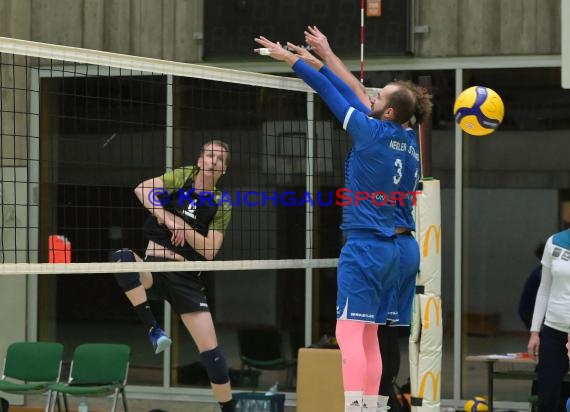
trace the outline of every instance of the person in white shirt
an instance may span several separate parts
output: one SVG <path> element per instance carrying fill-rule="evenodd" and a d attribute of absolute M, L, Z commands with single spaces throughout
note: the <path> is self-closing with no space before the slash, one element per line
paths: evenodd
<path fill-rule="evenodd" d="M 542 275 L 540 285 L 537 293 L 528 346 L 528 353 L 534 357 L 538 356 L 537 378 L 538 386 L 537 390 L 539 401 L 538 412 L 556 412 L 560 406 L 561 383 L 569 368 L 568 355 L 568 336 L 570 329 L 570 228 L 551 236 L 547 241 L 542 259 Z"/>

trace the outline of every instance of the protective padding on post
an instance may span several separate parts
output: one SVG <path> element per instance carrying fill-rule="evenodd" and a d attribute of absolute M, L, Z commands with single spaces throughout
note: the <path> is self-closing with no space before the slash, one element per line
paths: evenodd
<path fill-rule="evenodd" d="M 424 286 L 423 293 L 441 295 L 441 247 L 442 243 L 441 234 L 440 188 L 440 182 L 437 180 L 422 181 L 422 193 L 417 196 L 416 215 L 416 238 L 418 241 L 420 249 L 420 272 L 417 281 L 418 285 Z"/>
<path fill-rule="evenodd" d="M 420 352 L 425 353 L 441 353 L 442 347 L 442 337 L 443 333 L 442 322 L 442 302 L 440 297 L 435 295 L 418 295 L 420 304 L 420 308 L 421 326 L 422 330 L 420 344 Z"/>
<path fill-rule="evenodd" d="M 415 318 L 421 329 L 421 339 L 414 341 L 410 341 L 410 369 L 412 377 L 411 382 L 411 394 L 414 411 L 430 411 L 432 407 L 439 407 L 441 395 L 441 382 L 442 337 L 443 333 L 442 322 L 441 300 L 439 296 L 431 295 L 415 295 L 420 307 L 419 314 L 420 319 Z"/>
<path fill-rule="evenodd" d="M 443 330 L 442 325 L 441 290 L 441 223 L 440 200 L 440 183 L 436 180 L 422 181 L 422 193 L 417 197 L 418 201 L 415 209 L 416 225 L 416 236 L 420 249 L 420 272 L 417 279 L 418 291 L 414 299 L 412 318 L 411 332 L 409 340 L 410 374 L 412 405 L 412 412 L 431 412 L 440 410 L 441 385 L 442 381 L 441 373 L 442 341 Z"/>

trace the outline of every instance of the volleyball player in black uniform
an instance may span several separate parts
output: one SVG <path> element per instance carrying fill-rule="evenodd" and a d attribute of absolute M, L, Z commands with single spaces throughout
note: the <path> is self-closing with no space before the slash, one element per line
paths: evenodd
<path fill-rule="evenodd" d="M 144 261 L 182 261 L 213 260 L 222 246 L 225 231 L 231 218 L 231 202 L 215 186 L 220 177 L 226 172 L 230 156 L 228 145 L 218 140 L 212 140 L 204 145 L 195 166 L 179 168 L 143 182 L 135 188 L 136 196 L 151 214 L 145 223 L 143 230 L 148 242 Z M 171 340 L 160 327 L 151 311 L 148 300 L 167 300 L 181 319 L 196 344 L 210 380 L 212 388 L 223 412 L 234 412 L 228 368 L 224 356 L 219 347 L 200 272 L 143 272 L 116 274 L 117 280 L 148 330 L 149 337 L 155 353 L 159 353 L 171 345 Z M 113 261 L 121 262 L 143 261 L 130 249 L 123 249 L 113 253 Z"/>

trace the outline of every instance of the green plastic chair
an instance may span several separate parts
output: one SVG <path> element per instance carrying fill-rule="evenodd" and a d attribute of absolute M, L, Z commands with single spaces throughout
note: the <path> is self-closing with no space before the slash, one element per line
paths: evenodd
<path fill-rule="evenodd" d="M 17 394 L 22 395 L 36 393 L 43 393 L 47 391 L 48 395 L 48 399 L 46 403 L 46 412 L 51 404 L 55 402 L 57 395 L 52 398 L 52 392 L 49 388 L 49 386 L 58 382 L 60 377 L 63 351 L 63 345 L 55 342 L 17 342 L 9 345 L 4 362 L 4 366 L 0 382 L 0 391 L 12 394 Z"/>
<path fill-rule="evenodd" d="M 113 401 L 111 411 L 115 412 L 119 395 L 121 395 L 124 411 L 127 412 L 127 404 L 125 390 L 129 365 L 130 346 L 122 344 L 82 344 L 77 347 L 74 352 L 68 382 L 52 384 L 49 388 L 56 394 L 63 394 L 65 410 L 69 411 L 67 395 L 79 397 L 101 397 L 113 395 Z M 54 411 L 54 402 L 52 401 L 50 410 Z"/>

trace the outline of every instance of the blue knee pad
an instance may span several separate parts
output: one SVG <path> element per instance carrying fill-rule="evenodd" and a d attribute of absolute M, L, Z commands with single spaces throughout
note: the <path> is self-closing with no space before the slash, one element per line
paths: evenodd
<path fill-rule="evenodd" d="M 133 272 L 131 273 L 118 273 L 114 275 L 118 283 L 122 290 L 126 292 L 131 290 L 141 285 L 139 273 Z M 113 253 L 111 259 L 114 262 L 135 262 L 136 260 L 133 252 L 129 249 L 122 249 Z"/>
<path fill-rule="evenodd" d="M 209 378 L 212 383 L 217 384 L 224 384 L 230 382 L 229 373 L 226 361 L 219 347 L 217 347 L 211 350 L 203 352 L 200 354 L 202 362 L 207 372 Z"/>

